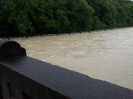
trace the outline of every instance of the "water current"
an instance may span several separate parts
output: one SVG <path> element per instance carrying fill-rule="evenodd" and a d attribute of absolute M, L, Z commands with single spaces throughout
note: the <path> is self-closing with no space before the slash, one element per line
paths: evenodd
<path fill-rule="evenodd" d="M 133 28 L 121 28 L 123 29 L 118 29 L 102 31 L 94 31 L 89 33 L 87 32 L 79 33 L 75 33 L 70 35 L 66 34 L 62 35 L 42 36 L 31 37 L 27 38 L 12 38 L 12 40 L 14 40 L 21 44 L 27 51 L 27 55 L 34 58 L 65 68 L 75 71 L 79 72 L 93 78 L 102 80 L 133 90 Z"/>

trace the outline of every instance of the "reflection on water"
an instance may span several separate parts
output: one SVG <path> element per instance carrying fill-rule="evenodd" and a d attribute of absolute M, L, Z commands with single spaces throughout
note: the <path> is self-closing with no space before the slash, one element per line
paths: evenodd
<path fill-rule="evenodd" d="M 94 78 L 107 81 L 116 84 L 133 90 L 133 28 L 125 28 L 121 29 L 110 30 L 95 32 L 78 34 L 51 36 L 38 37 L 22 38 L 16 38 L 12 39 L 20 43 L 27 51 L 27 55 L 50 63 L 56 65 L 76 71 L 87 75 Z"/>

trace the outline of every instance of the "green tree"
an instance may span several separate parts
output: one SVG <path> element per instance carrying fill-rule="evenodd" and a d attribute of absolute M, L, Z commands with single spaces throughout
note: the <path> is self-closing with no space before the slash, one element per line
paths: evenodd
<path fill-rule="evenodd" d="M 68 13 L 68 17 L 70 22 L 70 24 L 73 30 L 72 32 L 76 32 L 88 30 L 90 31 L 92 28 L 92 18 L 94 11 L 91 6 L 89 6 L 85 0 L 68 0 L 68 2 L 66 6 L 67 6 Z"/>
<path fill-rule="evenodd" d="M 129 0 L 0 0 L 0 28 L 1 30 L 0 35 L 1 37 L 8 36 L 23 36 L 38 35 L 50 33 L 65 33 L 76 32 L 87 31 L 103 29 L 109 28 L 122 27 L 133 26 L 133 2 Z"/>

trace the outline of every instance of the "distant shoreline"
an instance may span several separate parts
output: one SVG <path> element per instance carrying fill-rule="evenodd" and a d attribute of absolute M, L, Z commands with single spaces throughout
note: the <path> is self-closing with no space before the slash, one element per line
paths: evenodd
<path fill-rule="evenodd" d="M 52 33 L 40 35 L 27 36 L 23 36 L 13 37 L 3 37 L 6 38 L 10 39 L 19 38 L 26 38 L 37 37 L 40 36 L 38 37 L 43 37 L 47 36 L 45 37 L 50 36 L 54 36 L 67 35 L 77 34 L 90 33 L 102 31 L 106 31 L 111 30 L 109 31 L 113 30 L 122 29 L 127 29 L 125 28 L 129 29 L 127 28 L 133 28 L 133 27 L 124 27 L 122 28 L 114 28 L 108 29 L 102 30 L 104 29 L 100 30 L 96 30 L 92 31 L 88 32 L 90 31 L 79 32 L 67 33 L 59 34 L 55 34 L 53 33 L 52 35 Z"/>

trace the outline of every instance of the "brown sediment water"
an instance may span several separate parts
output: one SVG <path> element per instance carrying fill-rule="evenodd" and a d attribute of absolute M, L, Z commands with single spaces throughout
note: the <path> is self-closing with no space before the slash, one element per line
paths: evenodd
<path fill-rule="evenodd" d="M 39 36 L 26 38 L 12 38 L 12 40 L 14 40 L 20 43 L 27 51 L 27 55 L 34 58 L 65 68 L 75 71 L 76 71 L 89 76 L 93 78 L 103 80 L 133 90 L 133 28 L 121 28 L 123 29 L 118 29 L 102 31 L 98 31 L 98 32 L 94 31 L 90 33 L 86 32 L 79 34 L 80 33 L 75 33 L 70 35 L 66 34 L 62 35 L 44 36 L 43 37 Z"/>

